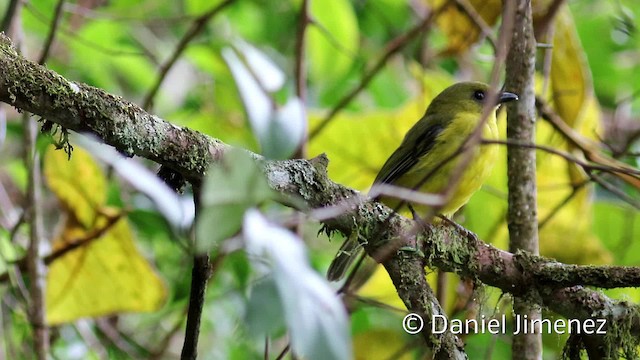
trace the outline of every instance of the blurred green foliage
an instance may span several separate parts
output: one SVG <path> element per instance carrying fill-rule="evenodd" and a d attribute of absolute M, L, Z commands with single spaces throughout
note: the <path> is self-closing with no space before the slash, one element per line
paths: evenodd
<path fill-rule="evenodd" d="M 253 45 L 285 72 L 286 82 L 280 93 L 272 94 L 281 104 L 296 93 L 295 74 L 297 37 L 302 1 L 237 0 L 209 21 L 169 72 L 154 102 L 153 113 L 178 125 L 190 127 L 238 147 L 259 151 L 258 143 L 248 123 L 236 83 L 221 55 L 221 51 L 239 38 Z M 60 26 L 47 66 L 73 81 L 85 82 L 140 104 L 158 76 L 158 69 L 171 55 L 194 19 L 222 2 L 206 0 L 163 1 L 155 0 L 72 1 L 65 3 Z M 168 284 L 168 301 L 160 312 L 148 314 L 117 314 L 115 342 L 97 321 L 85 321 L 53 328 L 52 354 L 63 359 L 105 358 L 145 358 L 161 353 L 166 358 L 178 358 L 190 285 L 190 255 L 171 234 L 164 220 L 132 190 L 114 177 L 110 178 L 110 203 L 122 205 L 136 230 L 138 245 Z M 312 20 L 306 36 L 307 109 L 316 123 L 353 89 L 396 37 L 404 34 L 420 21 L 427 3 L 386 0 L 352 1 L 342 0 L 312 0 Z M 626 132 L 640 129 L 640 38 L 637 27 L 640 10 L 635 0 L 601 1 L 569 1 L 579 37 L 589 64 L 595 94 L 605 112 L 625 115 Z M 369 120 L 375 124 L 408 112 L 408 104 L 418 104 L 432 89 L 424 84 L 432 79 L 438 88 L 443 79 L 487 79 L 494 57 L 486 41 L 457 56 L 439 56 L 448 44 L 442 30 L 435 28 L 402 47 L 335 121 Z M 244 325 L 245 316 L 272 315 L 255 313 L 256 298 L 251 298 L 251 291 L 264 291 L 251 265 L 253 260 L 241 252 L 231 252 L 220 264 L 208 290 L 199 348 L 203 359 L 262 359 L 265 341 L 250 337 Z M 595 192 L 592 231 L 611 254 L 613 265 L 640 265 L 640 217 L 637 211 L 600 188 Z M 402 345 L 416 343 L 399 328 L 403 312 L 375 306 L 360 306 L 352 315 L 352 332 L 360 355 L 371 342 L 393 339 Z M 25 355 L 22 343 L 29 344 L 30 337 L 24 302 L 14 282 L 0 285 L 5 329 L 0 345 L 10 354 Z M 8 132 L 0 154 L 0 180 L 5 190 L 14 187 L 23 192 L 26 178 L 17 151 L 21 143 L 20 116 L 2 103 L 2 111 L 8 111 Z M 35 60 L 47 35 L 57 0 L 33 0 L 25 3 L 20 20 L 25 37 L 24 50 L 28 57 Z M 500 216 L 498 207 L 488 205 L 496 199 L 504 202 L 504 195 L 489 187 L 469 206 L 465 225 L 487 238 L 497 230 L 474 214 Z M 466 336 L 467 350 L 472 357 L 502 358 L 510 355 L 509 339 L 486 334 Z M 324 272 L 341 239 L 328 240 L 307 228 L 303 237 L 310 249 L 311 262 L 320 272 Z M 376 164 L 368 156 L 382 157 L 393 149 L 355 149 L 348 134 L 331 138 L 337 147 L 320 151 L 354 150 L 345 156 L 361 166 Z M 387 142 L 374 137 L 395 136 L 392 131 L 407 124 L 388 123 L 366 131 L 374 147 Z M 271 358 L 285 347 L 288 341 L 280 323 L 270 339 Z M 563 344 L 557 337 L 545 337 L 545 357 L 558 358 Z M 640 294 L 635 290 L 622 289 L 606 292 L 617 298 L 638 301 Z M 344 182 L 360 178 L 358 185 L 365 189 L 362 169 L 343 169 Z M 55 204 L 48 202 L 47 229 L 53 234 L 56 222 Z M 9 233 L 0 229 L 0 243 L 3 259 L 7 260 Z M 291 214 L 280 206 L 262 205 L 281 219 Z M 490 295 L 485 309 L 493 310 L 499 296 Z M 408 348 L 409 359 L 423 355 L 421 349 Z M 619 185 L 630 196 L 639 197 L 633 189 Z M 611 144 L 621 139 L 598 134 Z M 0 14 L 5 14 L 8 2 L 1 2 Z M 25 229 L 19 229 L 16 237 L 25 239 Z M 449 296 L 468 296 L 451 290 Z M 620 124 L 609 120 L 607 127 L 615 127 Z M 372 167 L 368 176 L 373 177 L 377 169 Z M 583 251 L 573 247 L 563 251 Z"/>

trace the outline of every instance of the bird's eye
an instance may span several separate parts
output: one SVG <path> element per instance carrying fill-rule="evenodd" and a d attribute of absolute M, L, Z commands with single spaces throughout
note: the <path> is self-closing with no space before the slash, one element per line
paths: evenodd
<path fill-rule="evenodd" d="M 474 92 L 473 96 L 476 100 L 480 101 L 484 100 L 485 96 L 485 94 L 482 90 L 478 90 Z"/>

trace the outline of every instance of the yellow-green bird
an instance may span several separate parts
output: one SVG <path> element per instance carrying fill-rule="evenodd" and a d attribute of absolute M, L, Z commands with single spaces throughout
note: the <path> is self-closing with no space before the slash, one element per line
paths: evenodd
<path fill-rule="evenodd" d="M 449 199 L 438 211 L 446 216 L 451 216 L 461 207 L 468 202 L 470 198 L 481 186 L 490 174 L 497 157 L 497 150 L 495 146 L 477 146 L 465 151 L 472 151 L 469 155 L 455 155 L 460 149 L 481 121 L 483 109 L 489 96 L 489 85 L 479 82 L 462 82 L 450 86 L 433 99 L 422 118 L 407 132 L 401 144 L 383 165 L 373 184 L 389 184 L 432 194 L 443 193 L 453 182 L 452 176 L 459 164 L 465 156 L 471 156 Z M 338 280 L 343 276 L 352 260 L 359 251 L 360 247 L 356 238 L 352 236 L 343 245 L 330 267 L 328 273 L 329 280 Z M 399 209 L 401 204 L 411 207 L 418 216 L 427 214 L 430 207 L 410 202 L 407 204 L 399 199 L 387 196 L 376 198 L 391 208 Z M 492 111 L 483 126 L 482 133 L 483 139 L 498 139 L 498 134 L 495 111 Z M 500 104 L 518 99 L 518 95 L 508 92 L 501 92 L 495 105 L 496 109 Z"/>

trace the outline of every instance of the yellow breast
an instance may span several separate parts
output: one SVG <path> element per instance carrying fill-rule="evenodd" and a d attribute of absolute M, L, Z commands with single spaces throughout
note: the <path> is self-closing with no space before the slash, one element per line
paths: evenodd
<path fill-rule="evenodd" d="M 465 141 L 475 129 L 478 120 L 476 114 L 459 115 L 467 118 L 457 119 L 448 125 L 436 139 L 436 143 L 430 151 L 420 159 L 414 167 L 396 181 L 394 185 L 410 188 L 415 188 L 429 173 L 433 173 L 418 190 L 425 193 L 442 193 L 451 186 L 455 174 L 461 161 L 467 156 L 471 157 L 468 161 L 464 170 L 449 200 L 439 211 L 446 216 L 450 216 L 469 201 L 470 197 L 479 189 L 490 174 L 497 157 L 496 145 L 478 145 L 462 153 L 459 150 Z M 498 133 L 495 112 L 487 120 L 483 129 L 483 139 L 498 139 Z M 384 203 L 393 208 L 397 207 L 399 200 L 385 197 L 381 199 Z M 418 215 L 427 213 L 429 209 L 425 206 L 412 204 Z M 456 152 L 460 153 L 456 157 L 448 161 Z"/>

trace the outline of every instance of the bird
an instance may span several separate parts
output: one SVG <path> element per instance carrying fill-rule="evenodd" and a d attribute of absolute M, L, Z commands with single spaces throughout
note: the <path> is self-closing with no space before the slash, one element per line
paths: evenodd
<path fill-rule="evenodd" d="M 497 146 L 483 146 L 479 144 L 463 151 L 461 150 L 482 119 L 483 112 L 489 98 L 490 85 L 480 82 L 459 82 L 448 87 L 433 99 L 422 118 L 418 120 L 406 134 L 400 145 L 385 162 L 375 178 L 372 188 L 379 184 L 388 184 L 430 194 L 443 194 L 452 184 L 454 175 L 461 161 L 466 161 L 465 166 L 446 202 L 436 209 L 442 215 L 448 218 L 468 202 L 472 195 L 479 189 L 490 174 L 497 157 Z M 327 276 L 330 281 L 336 281 L 343 277 L 349 266 L 361 249 L 356 235 L 352 234 L 344 243 L 328 269 Z M 518 100 L 518 94 L 501 90 L 493 109 L 482 126 L 482 138 L 488 140 L 496 140 L 498 136 L 495 111 L 501 104 Z M 374 198 L 396 211 L 407 208 L 416 218 L 429 213 L 432 207 L 399 199 L 387 194 Z M 467 150 L 471 153 L 462 156 Z"/>

